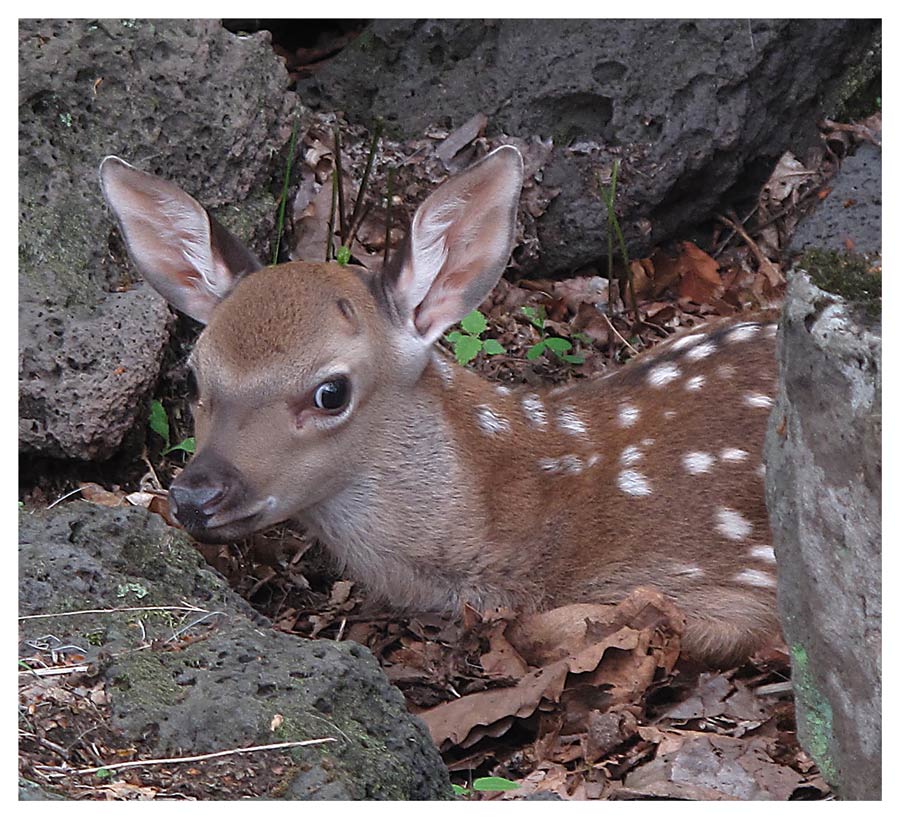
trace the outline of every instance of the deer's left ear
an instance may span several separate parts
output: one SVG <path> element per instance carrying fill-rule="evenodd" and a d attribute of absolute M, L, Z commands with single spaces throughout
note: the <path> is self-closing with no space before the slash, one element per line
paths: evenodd
<path fill-rule="evenodd" d="M 406 256 L 395 279 L 388 283 L 396 303 L 424 342 L 429 344 L 481 303 L 498 281 L 509 259 L 515 235 L 517 205 L 524 177 L 522 154 L 511 145 L 497 149 L 469 169 L 443 183 L 418 208 L 411 226 Z"/>
<path fill-rule="evenodd" d="M 129 255 L 147 281 L 174 307 L 201 322 L 206 323 L 214 307 L 227 295 L 242 276 L 262 267 L 257 257 L 235 237 L 215 221 L 197 201 L 172 183 L 137 169 L 117 157 L 105 157 L 100 166 L 100 180 L 104 197 L 117 218 Z"/>

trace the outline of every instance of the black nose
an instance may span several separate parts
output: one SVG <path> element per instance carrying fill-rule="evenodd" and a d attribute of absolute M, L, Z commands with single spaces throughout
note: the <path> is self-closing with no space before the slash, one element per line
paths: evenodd
<path fill-rule="evenodd" d="M 170 489 L 170 498 L 175 508 L 175 515 L 182 524 L 190 530 L 205 528 L 207 521 L 221 506 L 228 493 L 228 487 L 218 483 L 194 486 L 175 483 Z"/>
<path fill-rule="evenodd" d="M 212 516 L 241 502 L 243 494 L 242 484 L 236 470 L 229 464 L 214 454 L 200 452 L 188 465 L 173 483 L 169 489 L 170 508 L 181 524 L 194 535 L 203 535 Z"/>

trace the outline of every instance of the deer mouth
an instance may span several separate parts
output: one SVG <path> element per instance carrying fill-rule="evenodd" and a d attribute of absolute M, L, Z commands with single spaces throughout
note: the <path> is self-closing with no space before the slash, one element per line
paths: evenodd
<path fill-rule="evenodd" d="M 221 509 L 209 514 L 195 508 L 182 509 L 170 500 L 176 518 L 193 538 L 199 541 L 209 543 L 219 543 L 241 539 L 279 522 L 270 518 L 275 505 L 275 497 L 269 496 L 249 506 L 242 506 L 231 509 Z"/>

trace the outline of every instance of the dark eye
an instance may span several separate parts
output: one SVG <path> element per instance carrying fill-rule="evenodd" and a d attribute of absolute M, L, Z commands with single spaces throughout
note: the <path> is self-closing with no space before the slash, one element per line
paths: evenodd
<path fill-rule="evenodd" d="M 350 385 L 348 379 L 344 377 L 338 377 L 324 382 L 317 387 L 314 394 L 314 405 L 321 410 L 334 413 L 342 409 L 347 405 L 350 395 Z"/>
<path fill-rule="evenodd" d="M 187 398 L 190 403 L 196 403 L 199 396 L 199 391 L 196 377 L 193 370 L 189 370 L 186 379 L 186 386 Z"/>

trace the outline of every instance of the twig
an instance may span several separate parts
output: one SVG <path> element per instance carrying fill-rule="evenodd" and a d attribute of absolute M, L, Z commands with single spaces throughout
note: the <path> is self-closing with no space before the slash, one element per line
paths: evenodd
<path fill-rule="evenodd" d="M 89 671 L 89 665 L 79 665 L 75 666 L 59 666 L 37 669 L 32 669 L 17 672 L 19 676 L 29 676 L 44 677 L 59 676 L 84 672 Z"/>
<path fill-rule="evenodd" d="M 625 346 L 635 355 L 639 355 L 639 351 L 634 348 L 616 329 L 605 313 L 599 313 L 606 321 L 610 328 L 618 339 L 620 339 Z"/>
<path fill-rule="evenodd" d="M 335 216 L 337 191 L 336 186 L 336 171 L 333 170 L 332 177 L 332 193 L 329 217 L 327 228 L 327 238 L 325 256 L 326 263 L 334 256 L 333 247 L 334 221 Z"/>
<path fill-rule="evenodd" d="M 83 487 L 78 487 L 63 495 L 46 507 L 47 511 L 51 509 L 64 500 L 82 491 Z"/>
<path fill-rule="evenodd" d="M 376 123 L 373 132 L 372 141 L 363 175 L 359 186 L 350 221 L 349 237 L 345 243 L 349 249 L 359 226 L 364 220 L 368 210 L 363 211 L 362 207 L 377 149 L 377 145 L 383 128 L 383 122 L 379 119 Z"/>
<path fill-rule="evenodd" d="M 254 752 L 322 744 L 337 741 L 333 736 L 319 739 L 276 743 L 268 745 L 251 746 L 186 757 L 161 758 L 145 760 L 137 760 L 100 766 L 91 768 L 67 770 L 52 766 L 36 765 L 35 769 L 48 772 L 58 777 L 77 776 L 91 774 L 101 771 L 112 771 L 140 767 L 199 762 L 211 759 Z"/>
<path fill-rule="evenodd" d="M 82 615 L 89 614 L 106 614 L 124 612 L 155 611 L 182 611 L 202 613 L 210 613 L 196 606 L 149 606 L 147 607 L 123 607 L 108 609 L 96 609 L 69 611 L 56 613 L 25 615 L 19 615 L 18 620 L 29 620 Z"/>
<path fill-rule="evenodd" d="M 182 634 L 206 620 L 214 616 L 227 616 L 226 612 L 218 611 L 214 611 L 212 612 L 207 612 L 200 617 L 173 633 L 174 634 L 165 641 L 168 642 L 172 642 L 178 639 Z"/>
<path fill-rule="evenodd" d="M 344 198 L 342 164 L 341 154 L 342 150 L 339 126 L 335 126 L 334 133 L 335 152 L 334 153 L 335 169 L 337 177 L 337 189 L 338 209 L 340 233 L 341 244 L 346 245 L 345 239 L 348 234 L 346 219 L 346 214 Z"/>

